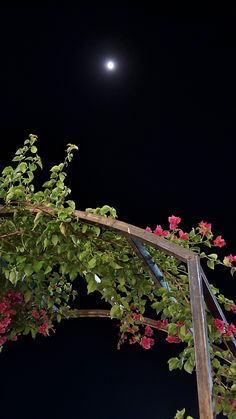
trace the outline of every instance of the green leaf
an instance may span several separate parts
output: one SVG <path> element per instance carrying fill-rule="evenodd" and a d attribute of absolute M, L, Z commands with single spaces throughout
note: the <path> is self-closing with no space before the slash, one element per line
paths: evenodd
<path fill-rule="evenodd" d="M 37 147 L 36 146 L 32 146 L 31 149 L 30 149 L 33 154 L 37 153 Z"/>
<path fill-rule="evenodd" d="M 96 265 L 97 261 L 95 257 L 93 257 L 88 263 L 88 265 L 89 269 L 93 269 Z"/>
<path fill-rule="evenodd" d="M 60 227 L 59 227 L 61 232 L 65 237 L 66 235 L 66 228 L 64 223 L 62 223 L 64 222 L 60 223 Z"/>
<path fill-rule="evenodd" d="M 236 384 L 233 384 L 231 387 L 231 391 L 234 392 L 236 392 Z"/>
<path fill-rule="evenodd" d="M 215 266 L 214 260 L 207 260 L 207 265 L 209 268 L 214 270 L 214 266 Z"/>
<path fill-rule="evenodd" d="M 24 294 L 24 299 L 25 303 L 27 303 L 31 300 L 32 296 L 32 292 L 29 290 L 27 290 Z"/>
<path fill-rule="evenodd" d="M 87 286 L 87 290 L 88 294 L 89 294 L 95 291 L 96 289 L 97 291 L 97 284 L 95 280 L 93 279 L 89 281 Z"/>
<path fill-rule="evenodd" d="M 189 333 L 187 330 L 185 325 L 181 326 L 181 327 L 179 331 L 179 336 L 181 340 L 185 340 L 186 334 Z"/>
<path fill-rule="evenodd" d="M 41 269 L 43 265 L 43 261 L 41 261 L 35 260 L 33 263 L 33 267 L 35 272 L 39 272 Z"/>
<path fill-rule="evenodd" d="M 17 274 L 14 268 L 13 271 L 12 269 L 9 276 L 9 280 L 12 284 L 16 284 L 17 280 Z"/>
<path fill-rule="evenodd" d="M 178 328 L 176 324 L 174 323 L 170 323 L 169 325 L 168 323 L 168 327 L 167 331 L 168 329 L 168 334 L 174 336 L 172 335 L 176 335 Z"/>
<path fill-rule="evenodd" d="M 176 357 L 172 358 L 171 357 L 168 361 L 169 369 L 171 371 L 175 369 L 179 368 L 180 362 L 180 360 Z"/>
<path fill-rule="evenodd" d="M 111 261 L 110 264 L 111 267 L 115 269 L 122 269 L 123 267 L 115 262 L 116 261 Z"/>
<path fill-rule="evenodd" d="M 175 419 L 184 419 L 185 409 L 186 408 L 182 409 L 181 411 L 178 410 L 174 418 Z"/>
<path fill-rule="evenodd" d="M 45 275 L 52 271 L 52 267 L 49 265 L 48 265 L 45 270 L 44 273 Z"/>
<path fill-rule="evenodd" d="M 121 312 L 120 306 L 116 304 L 114 305 L 113 305 L 110 311 L 110 315 L 111 319 L 116 318 L 120 318 Z"/>
<path fill-rule="evenodd" d="M 208 257 L 214 260 L 217 260 L 218 259 L 218 255 L 213 253 L 214 254 L 209 254 Z"/>
<path fill-rule="evenodd" d="M 24 268 L 24 272 L 26 276 L 30 276 L 34 271 L 33 265 L 31 264 L 27 264 Z"/>
<path fill-rule="evenodd" d="M 25 173 L 27 169 L 27 163 L 23 162 L 21 162 L 17 168 L 17 169 L 23 173 Z"/>
<path fill-rule="evenodd" d="M 93 226 L 92 229 L 92 231 L 96 234 L 97 238 L 99 236 L 101 231 L 100 229 L 101 228 L 97 226 Z"/>
<path fill-rule="evenodd" d="M 236 271 L 236 267 L 232 267 L 230 271 L 231 275 L 233 276 Z"/>
<path fill-rule="evenodd" d="M 53 234 L 51 240 L 52 243 L 55 247 L 58 243 L 59 239 L 58 235 Z"/>
<path fill-rule="evenodd" d="M 88 225 L 84 223 L 82 226 L 82 233 L 86 233 L 87 229 L 88 229 Z"/>
<path fill-rule="evenodd" d="M 192 374 L 194 367 L 193 363 L 191 359 L 188 359 L 184 364 L 184 370 L 190 374 Z"/>

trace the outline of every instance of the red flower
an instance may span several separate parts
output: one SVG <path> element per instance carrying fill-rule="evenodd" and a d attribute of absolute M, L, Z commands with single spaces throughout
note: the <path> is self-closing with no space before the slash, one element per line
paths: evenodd
<path fill-rule="evenodd" d="M 1 302 L 0 303 L 0 314 L 2 314 L 6 312 L 9 308 L 9 304 L 7 302 L 3 301 Z"/>
<path fill-rule="evenodd" d="M 0 346 L 1 346 L 6 342 L 7 338 L 6 336 L 2 336 L 1 338 L 0 336 Z"/>
<path fill-rule="evenodd" d="M 10 317 L 6 317 L 1 321 L 0 326 L 7 327 L 11 322 L 11 318 Z"/>
<path fill-rule="evenodd" d="M 146 230 L 148 232 L 152 232 L 151 228 L 150 227 L 146 227 L 145 231 Z"/>
<path fill-rule="evenodd" d="M 129 344 L 133 344 L 137 343 L 137 338 L 134 336 L 132 336 L 129 340 Z"/>
<path fill-rule="evenodd" d="M 133 319 L 136 320 L 140 320 L 141 315 L 136 313 L 133 314 Z"/>
<path fill-rule="evenodd" d="M 228 266 L 232 266 L 232 263 L 235 262 L 236 262 L 236 256 L 234 256 L 231 254 L 227 256 L 225 256 L 223 261 L 224 265 Z"/>
<path fill-rule="evenodd" d="M 44 336 L 48 335 L 48 333 L 49 325 L 47 316 L 46 316 L 43 323 L 38 327 L 38 332 L 43 334 Z"/>
<path fill-rule="evenodd" d="M 221 236 L 217 236 L 215 240 L 213 242 L 214 246 L 221 247 L 225 246 L 226 244 L 225 240 L 221 238 L 223 237 L 220 235 Z"/>
<path fill-rule="evenodd" d="M 33 317 L 37 320 L 40 318 L 40 314 L 35 310 L 31 310 L 33 311 L 31 313 Z"/>
<path fill-rule="evenodd" d="M 154 333 L 152 329 L 148 324 L 145 328 L 145 332 L 144 332 L 146 336 L 150 336 L 149 337 L 153 335 Z"/>
<path fill-rule="evenodd" d="M 23 297 L 21 292 L 16 292 L 12 290 L 10 290 L 6 292 L 4 296 L 11 301 L 12 304 L 18 304 L 22 303 Z"/>
<path fill-rule="evenodd" d="M 233 333 L 234 334 L 236 334 L 236 328 L 234 324 L 232 323 L 230 324 L 229 324 L 227 328 L 227 333 L 229 331 Z"/>
<path fill-rule="evenodd" d="M 165 329 L 168 325 L 168 319 L 164 319 L 162 320 L 157 320 L 156 324 L 156 328 L 159 330 L 161 329 Z"/>
<path fill-rule="evenodd" d="M 163 328 L 167 328 L 168 324 L 168 319 L 163 319 L 162 322 L 162 326 Z"/>
<path fill-rule="evenodd" d="M 224 321 L 219 319 L 214 319 L 214 324 L 217 330 L 222 334 L 226 332 L 225 325 Z"/>
<path fill-rule="evenodd" d="M 168 218 L 168 219 L 170 226 L 169 225 L 170 230 L 174 230 L 176 229 L 178 224 L 181 222 L 181 218 L 179 217 L 177 217 L 173 215 L 169 217 Z"/>
<path fill-rule="evenodd" d="M 145 349 L 150 349 L 153 344 L 154 346 L 154 339 L 144 336 L 143 336 L 140 341 L 140 345 Z"/>
<path fill-rule="evenodd" d="M 211 224 L 209 223 L 207 223 L 203 221 L 202 221 L 198 224 L 200 228 L 199 231 L 199 233 L 203 235 L 209 235 L 207 234 L 211 233 Z"/>
<path fill-rule="evenodd" d="M 231 307 L 231 311 L 236 314 L 236 304 L 232 304 L 234 305 Z"/>
<path fill-rule="evenodd" d="M 177 336 L 172 336 L 168 335 L 166 339 L 167 342 L 172 343 L 180 343 L 181 341 L 179 337 Z"/>
<path fill-rule="evenodd" d="M 188 233 L 184 233 L 180 228 L 179 233 L 179 238 L 182 240 L 188 240 L 189 236 Z"/>
<path fill-rule="evenodd" d="M 166 237 L 168 235 L 168 231 L 164 231 L 161 226 L 162 225 L 157 225 L 154 231 L 154 234 L 160 236 Z"/>

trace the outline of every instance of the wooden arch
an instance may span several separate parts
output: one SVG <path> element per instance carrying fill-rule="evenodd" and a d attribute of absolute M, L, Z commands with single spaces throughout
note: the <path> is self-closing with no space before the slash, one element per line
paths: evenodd
<path fill-rule="evenodd" d="M 200 419 L 214 419 L 214 409 L 212 397 L 212 377 L 209 350 L 207 324 L 206 320 L 205 303 L 213 316 L 227 322 L 223 312 L 211 290 L 210 285 L 201 266 L 199 256 L 195 253 L 185 248 L 130 224 L 108 217 L 93 214 L 77 210 L 74 210 L 73 215 L 86 223 L 98 225 L 109 230 L 113 230 L 119 233 L 129 242 L 136 253 L 141 259 L 143 264 L 158 286 L 166 286 L 163 276 L 144 245 L 146 244 L 150 245 L 157 249 L 186 263 L 188 272 L 190 297 L 192 317 L 196 368 L 197 387 Z M 78 317 L 103 317 L 108 318 L 110 313 L 109 310 L 76 310 Z M 54 209 L 42 205 L 34 206 L 29 203 L 25 203 L 25 209 L 32 213 L 36 213 L 40 211 L 53 215 Z M 233 337 L 227 343 L 227 345 L 233 355 L 236 356 L 236 341 Z M 155 320 L 144 318 L 144 324 L 150 324 L 155 328 Z M 0 215 L 6 215 L 8 211 L 2 206 L 0 206 Z"/>

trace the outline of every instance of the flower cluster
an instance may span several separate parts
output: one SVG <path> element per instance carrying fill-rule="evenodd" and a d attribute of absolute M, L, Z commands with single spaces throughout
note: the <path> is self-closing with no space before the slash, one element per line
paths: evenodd
<path fill-rule="evenodd" d="M 181 218 L 173 215 L 168 217 L 169 226 L 169 230 L 163 229 L 161 225 L 157 225 L 153 232 L 150 227 L 146 227 L 146 231 L 155 235 L 164 237 L 169 240 L 179 243 L 179 244 L 189 248 L 193 248 L 194 251 L 199 253 L 201 257 L 204 257 L 208 259 L 208 267 L 214 269 L 215 264 L 221 264 L 231 268 L 231 274 L 233 275 L 236 270 L 236 266 L 232 265 L 236 262 L 236 255 L 232 255 L 232 254 L 224 256 L 222 261 L 218 260 L 218 255 L 214 254 L 208 256 L 205 252 L 201 252 L 200 248 L 195 247 L 202 244 L 208 247 L 217 247 L 221 248 L 226 246 L 226 242 L 221 235 L 214 236 L 212 231 L 212 227 L 211 223 L 204 221 L 199 222 L 197 227 L 192 229 L 190 233 L 183 231 L 179 226 Z"/>
<path fill-rule="evenodd" d="M 34 319 L 36 320 L 37 331 L 45 336 L 49 335 L 49 329 L 54 330 L 48 317 L 45 310 L 41 309 L 40 311 L 34 310 L 32 310 L 31 314 Z"/>
<path fill-rule="evenodd" d="M 7 341 L 16 341 L 21 334 L 25 334 L 29 332 L 34 336 L 39 332 L 45 336 L 49 335 L 49 329 L 54 330 L 50 318 L 44 309 L 37 310 L 33 305 L 33 301 L 25 302 L 23 294 L 21 292 L 10 289 L 2 295 L 0 302 L 0 350 Z"/>
<path fill-rule="evenodd" d="M 0 348 L 8 339 L 13 341 L 17 340 L 17 336 L 20 334 L 11 334 L 11 326 L 14 316 L 16 316 L 19 305 L 23 302 L 23 297 L 21 293 L 13 290 L 9 290 L 3 294 L 3 296 L 0 302 Z"/>
<path fill-rule="evenodd" d="M 218 319 L 214 319 L 214 325 L 218 332 L 224 337 L 232 337 L 235 335 L 236 337 L 236 328 L 234 324 L 233 323 L 229 324 L 227 324 L 222 320 Z"/>

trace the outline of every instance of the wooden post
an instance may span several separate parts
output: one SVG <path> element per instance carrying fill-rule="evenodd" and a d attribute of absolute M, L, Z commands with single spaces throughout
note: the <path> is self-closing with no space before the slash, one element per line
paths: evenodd
<path fill-rule="evenodd" d="M 190 297 L 192 316 L 195 356 L 197 383 L 199 409 L 200 419 L 213 419 L 212 388 L 212 380 L 208 341 L 207 325 L 204 300 L 201 275 L 199 258 L 197 255 L 187 261 L 189 281 Z"/>

